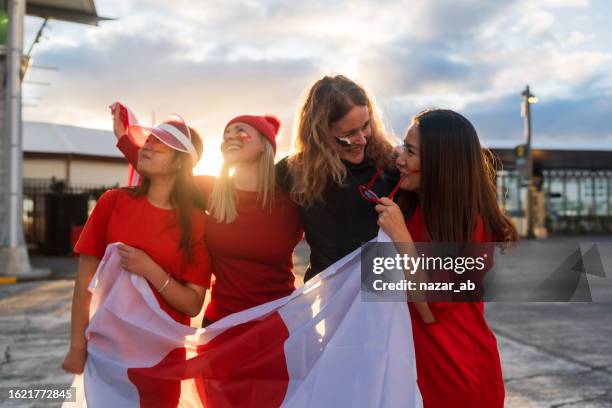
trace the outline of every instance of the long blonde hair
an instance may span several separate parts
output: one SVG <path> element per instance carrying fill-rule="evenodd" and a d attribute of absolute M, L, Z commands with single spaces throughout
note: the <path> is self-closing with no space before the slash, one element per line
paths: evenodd
<path fill-rule="evenodd" d="M 238 214 L 236 207 L 236 190 L 231 175 L 231 166 L 224 162 L 222 169 L 214 184 L 209 201 L 209 211 L 211 216 L 219 223 L 232 223 L 237 218 Z M 260 134 L 259 136 L 264 146 L 264 150 L 257 159 L 258 163 L 257 188 L 258 194 L 257 200 L 263 209 L 271 210 L 273 203 L 276 183 L 275 176 L 274 150 L 270 142 Z"/>
<path fill-rule="evenodd" d="M 347 175 L 347 171 L 338 154 L 333 148 L 335 142 L 331 136 L 331 125 L 340 120 L 355 106 L 366 106 L 369 110 L 371 133 L 365 152 L 366 159 L 378 168 L 388 161 L 392 153 L 392 145 L 385 134 L 381 119 L 377 113 L 374 101 L 363 88 L 345 76 L 326 76 L 318 81 L 310 88 L 298 116 L 295 141 L 296 153 L 289 158 L 288 165 L 292 181 L 290 194 L 292 199 L 300 205 L 307 206 L 323 201 L 323 194 L 330 181 L 338 185 L 342 185 Z"/>

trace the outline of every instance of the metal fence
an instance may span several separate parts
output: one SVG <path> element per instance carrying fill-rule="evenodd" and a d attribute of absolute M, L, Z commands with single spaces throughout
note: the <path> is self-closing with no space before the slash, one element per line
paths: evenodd
<path fill-rule="evenodd" d="M 48 179 L 24 179 L 23 190 L 23 227 L 26 240 L 30 249 L 34 249 L 46 254 L 67 254 L 71 252 L 74 239 L 86 221 L 96 201 L 104 191 L 114 186 L 86 185 L 69 185 L 62 180 Z"/>

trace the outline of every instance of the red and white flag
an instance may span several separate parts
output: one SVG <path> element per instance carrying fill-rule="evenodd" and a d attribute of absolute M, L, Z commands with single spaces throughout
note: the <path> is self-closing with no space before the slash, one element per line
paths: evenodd
<path fill-rule="evenodd" d="M 229 316 L 201 330 L 177 323 L 160 308 L 147 282 L 142 277 L 121 270 L 115 243 L 108 247 L 89 288 L 93 293 L 90 311 L 90 323 L 86 333 L 88 340 L 88 356 L 83 377 L 86 404 L 90 407 L 154 407 L 170 406 L 193 407 L 422 407 L 422 402 L 416 381 L 416 372 L 411 322 L 407 304 L 402 302 L 365 302 L 361 300 L 360 250 L 355 251 L 337 262 L 288 296 Z M 389 241 L 382 232 L 378 240 Z"/>

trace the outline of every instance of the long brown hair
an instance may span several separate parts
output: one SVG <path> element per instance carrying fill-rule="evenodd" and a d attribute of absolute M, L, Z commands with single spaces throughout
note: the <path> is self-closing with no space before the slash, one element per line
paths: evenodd
<path fill-rule="evenodd" d="M 192 211 L 194 207 L 203 211 L 207 208 L 203 198 L 197 187 L 193 174 L 193 167 L 197 163 L 194 163 L 189 153 L 185 153 L 174 150 L 174 162 L 179 162 L 173 187 L 170 193 L 170 202 L 175 212 L 175 220 L 180 225 L 181 236 L 178 249 L 184 251 L 190 263 L 193 257 L 192 248 L 193 241 L 192 232 Z M 125 189 L 134 197 L 139 197 L 147 194 L 150 187 L 150 180 L 147 176 L 143 176 L 140 186 Z M 191 136 L 191 141 L 196 150 L 199 159 L 202 155 L 203 147 L 202 139 L 197 131 L 191 127 L 188 128 Z"/>
<path fill-rule="evenodd" d="M 307 206 L 323 201 L 323 194 L 330 181 L 341 186 L 347 176 L 347 170 L 333 146 L 334 141 L 331 136 L 331 125 L 340 120 L 355 106 L 366 106 L 369 110 L 371 133 L 365 152 L 365 158 L 377 167 L 382 166 L 392 154 L 392 145 L 386 136 L 374 102 L 363 88 L 345 76 L 338 75 L 334 76 L 326 76 L 318 81 L 311 87 L 299 112 L 295 141 L 296 153 L 289 158 L 288 165 L 292 179 L 291 198 L 300 205 Z"/>
<path fill-rule="evenodd" d="M 411 122 L 418 127 L 420 138 L 420 194 L 404 191 L 400 193 L 399 202 L 406 215 L 410 217 L 419 201 L 422 209 L 425 226 L 432 241 L 456 243 L 470 242 L 479 216 L 484 223 L 485 231 L 497 242 L 516 242 L 518 238 L 516 227 L 500 208 L 497 202 L 495 178 L 496 174 L 496 157 L 490 150 L 482 148 L 475 128 L 465 117 L 451 110 L 431 109 L 418 113 Z"/>

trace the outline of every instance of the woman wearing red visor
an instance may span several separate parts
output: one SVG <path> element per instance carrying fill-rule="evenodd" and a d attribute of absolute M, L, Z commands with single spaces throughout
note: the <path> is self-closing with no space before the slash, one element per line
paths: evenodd
<path fill-rule="evenodd" d="M 221 150 L 224 157 L 224 163 L 219 177 L 195 176 L 202 199 L 207 202 L 210 215 L 207 222 L 206 243 L 211 256 L 215 279 L 203 322 L 205 326 L 226 316 L 288 295 L 295 289 L 292 253 L 303 234 L 297 206 L 290 200 L 289 195 L 276 187 L 274 159 L 276 148 L 276 138 L 281 122 L 273 116 L 241 115 L 230 120 L 224 130 Z M 138 146 L 120 130 L 115 132 L 118 139 L 118 146 L 132 165 L 138 163 Z"/>
<path fill-rule="evenodd" d="M 72 303 L 71 345 L 63 363 L 64 370 L 74 373 L 82 373 L 87 355 L 85 332 L 89 319 L 89 306 L 91 295 L 88 291 L 88 286 L 109 243 L 120 242 L 121 265 L 126 271 L 138 274 L 146 278 L 161 307 L 176 321 L 188 325 L 191 318 L 201 311 L 206 289 L 210 285 L 211 270 L 210 263 L 204 240 L 206 216 L 201 205 L 197 204 L 192 168 L 198 161 L 202 152 L 202 142 L 196 131 L 188 127 L 180 117 L 175 116 L 155 128 L 136 127 L 126 130 L 143 144 L 140 150 L 137 169 L 143 178 L 141 185 L 134 188 L 124 188 L 109 190 L 100 197 L 75 247 L 75 252 L 81 254 Z M 165 406 L 172 406 L 180 394 L 180 382 L 170 382 L 161 385 L 164 391 Z M 139 343 L 147 339 L 136 339 Z"/>
<path fill-rule="evenodd" d="M 458 113 L 448 110 L 427 110 L 416 115 L 407 133 L 403 150 L 396 162 L 404 177 L 400 186 L 399 206 L 386 197 L 375 207 L 379 214 L 379 226 L 397 243 L 428 242 L 461 243 L 484 243 L 499 242 L 507 245 L 518 240 L 516 228 L 497 205 L 493 168 L 486 151 L 482 149 L 475 129 L 469 121 Z M 465 407 L 503 408 L 504 390 L 500 360 L 495 336 L 488 326 L 484 316 L 484 304 L 480 301 L 468 302 L 429 302 L 428 306 L 433 316 L 429 321 L 419 318 L 413 303 L 408 304 L 411 310 L 418 382 L 425 408 Z"/>

